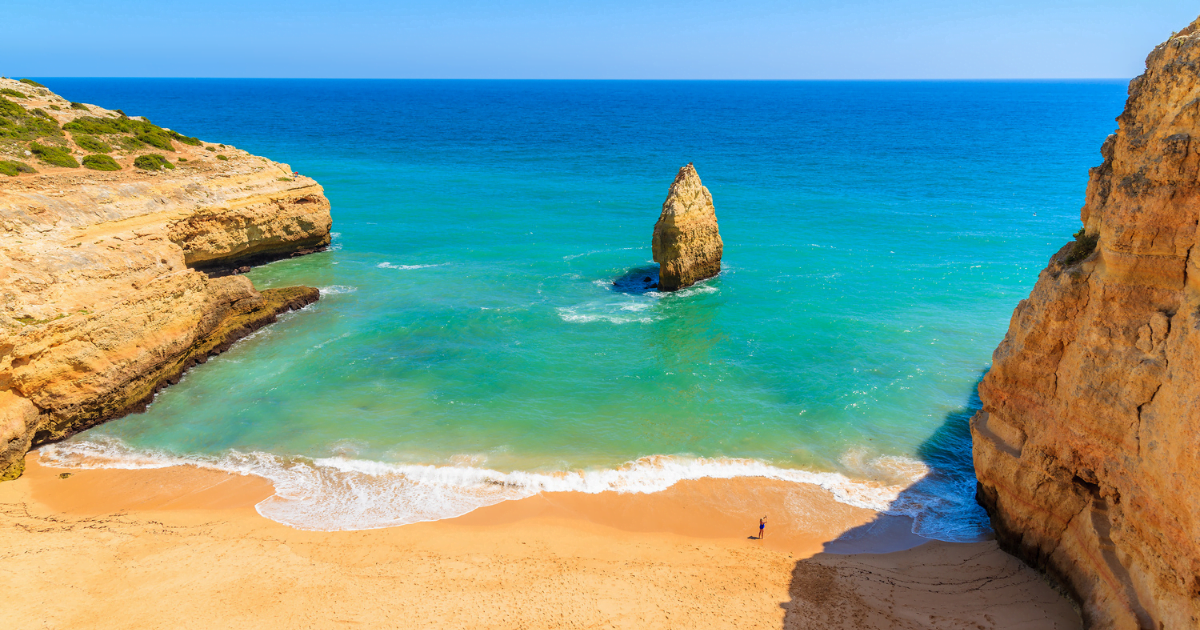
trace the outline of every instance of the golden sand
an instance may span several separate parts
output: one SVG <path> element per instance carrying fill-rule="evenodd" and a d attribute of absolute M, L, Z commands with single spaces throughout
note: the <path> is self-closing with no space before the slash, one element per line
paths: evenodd
<path fill-rule="evenodd" d="M 0 626 L 48 628 L 877 628 L 1080 628 L 1074 608 L 1037 574 L 989 542 L 962 544 L 932 542 L 895 553 L 846 555 L 820 553 L 824 545 L 848 530 L 885 523 L 870 512 L 836 503 L 820 489 L 759 479 L 692 481 L 653 495 L 549 493 L 484 508 L 455 519 L 368 531 L 320 532 L 295 530 L 259 516 L 252 506 L 273 493 L 267 480 L 189 467 L 148 470 L 64 470 L 40 466 L 32 454 L 24 478 L 0 485 L 0 586 L 5 594 Z M 914 544 L 905 527 L 867 543 L 900 548 Z M 764 541 L 755 539 L 758 511 L 773 513 Z M 788 524 L 783 516 L 800 506 L 809 525 Z"/>

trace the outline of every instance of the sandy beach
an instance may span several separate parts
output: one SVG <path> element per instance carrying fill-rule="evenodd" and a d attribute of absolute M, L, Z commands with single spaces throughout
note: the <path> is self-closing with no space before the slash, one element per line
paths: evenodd
<path fill-rule="evenodd" d="M 40 466 L 32 453 L 25 476 L 0 486 L 0 583 L 8 603 L 0 614 L 6 627 L 71 628 L 336 628 L 966 628 L 1079 629 L 1078 613 L 1042 577 L 989 542 L 962 544 L 924 542 L 869 511 L 838 504 L 820 490 L 756 479 L 687 481 L 659 494 L 544 494 L 487 507 L 455 519 L 368 531 L 326 532 L 295 530 L 259 516 L 253 506 L 273 493 L 266 480 L 189 467 L 148 470 L 68 470 Z M 879 554 L 823 554 L 826 544 L 850 530 L 872 534 L 831 547 L 904 550 Z M 784 523 L 785 503 L 794 510 L 799 501 L 819 515 L 804 526 Z M 775 510 L 765 541 L 754 539 L 752 510 Z M 728 498 L 748 497 L 740 520 Z"/>

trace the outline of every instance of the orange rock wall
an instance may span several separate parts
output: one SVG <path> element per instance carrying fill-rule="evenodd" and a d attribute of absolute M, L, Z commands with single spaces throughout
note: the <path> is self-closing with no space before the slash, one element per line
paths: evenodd
<path fill-rule="evenodd" d="M 715 276 L 720 272 L 723 248 L 711 195 L 703 185 L 693 165 L 689 164 L 680 169 L 670 189 L 655 227 L 652 240 L 653 260 L 660 263 L 659 288 L 665 291 L 672 291 L 687 287 L 701 280 Z"/>
<path fill-rule="evenodd" d="M 1071 242 L 1051 259 L 1028 299 L 1019 304 L 979 391 L 984 406 L 971 423 L 980 502 L 988 509 L 1002 546 L 1059 579 L 1077 597 L 1089 628 L 1200 629 L 1200 248 L 1196 248 L 1200 217 L 1200 19 L 1150 53 L 1145 74 L 1133 80 L 1118 131 L 1102 145 L 1103 164 L 1092 169 L 1082 219 L 1087 236 L 1098 237 L 1098 245 L 1084 258 Z"/>
<path fill-rule="evenodd" d="M 330 237 L 330 205 L 317 182 L 294 174 L 288 166 L 221 145 L 227 160 L 218 160 L 201 147 L 178 146 L 172 160 L 188 155 L 173 171 L 147 172 L 134 169 L 106 172 L 38 166 L 40 173 L 0 178 L 0 479 L 20 475 L 24 453 L 33 445 L 60 438 L 141 407 L 158 388 L 175 380 L 182 371 L 274 319 L 278 312 L 303 306 L 318 298 L 316 289 L 302 287 L 258 292 L 244 276 L 212 277 L 196 268 L 231 267 L 326 246 Z"/>

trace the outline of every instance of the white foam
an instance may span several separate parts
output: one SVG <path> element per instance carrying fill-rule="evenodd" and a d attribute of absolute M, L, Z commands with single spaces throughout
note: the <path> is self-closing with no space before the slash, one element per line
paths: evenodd
<path fill-rule="evenodd" d="M 629 312 L 639 312 L 646 310 L 639 305 L 631 303 L 622 305 L 601 304 L 586 305 L 578 307 L 562 307 L 556 308 L 556 312 L 563 321 L 571 323 L 583 323 L 606 322 L 614 324 L 643 323 L 651 323 L 661 318 L 653 315 L 633 315 Z"/>
<path fill-rule="evenodd" d="M 687 288 L 672 292 L 651 292 L 646 294 L 658 298 L 670 298 L 675 299 L 684 298 L 692 295 L 716 293 L 720 290 L 716 287 L 701 283 Z"/>
<path fill-rule="evenodd" d="M 598 250 L 593 250 L 583 253 L 564 256 L 562 260 L 567 261 L 583 257 L 589 256 L 595 254 L 619 251 L 624 251 L 638 249 L 642 249 L 639 247 L 625 247 L 623 248 L 617 248 Z"/>
<path fill-rule="evenodd" d="M 310 350 L 318 350 L 331 343 L 350 337 L 352 333 L 346 332 L 341 335 L 324 341 L 313 346 Z"/>
<path fill-rule="evenodd" d="M 443 266 L 445 263 L 436 264 L 414 265 L 396 265 L 389 262 L 384 262 L 377 265 L 378 268 L 401 270 L 411 270 Z"/>
<path fill-rule="evenodd" d="M 328 295 L 347 294 L 356 292 L 359 287 L 348 285 L 330 285 L 332 286 L 319 287 L 319 290 L 322 295 Z"/>
<path fill-rule="evenodd" d="M 255 506 L 261 515 L 296 528 L 327 531 L 372 529 L 455 517 L 488 505 L 545 492 L 585 492 L 652 493 L 662 491 L 680 481 L 707 478 L 761 477 L 820 486 L 842 503 L 891 514 L 914 516 L 917 533 L 946 540 L 969 540 L 986 531 L 986 522 L 972 523 L 957 512 L 973 509 L 973 488 L 957 488 L 962 497 L 912 496 L 912 485 L 926 478 L 929 469 L 922 463 L 899 457 L 883 457 L 863 462 L 867 467 L 885 470 L 889 480 L 854 480 L 839 473 L 780 468 L 758 460 L 659 455 L 644 457 L 616 468 L 568 471 L 524 471 L 502 472 L 478 466 L 481 458 L 466 456 L 450 459 L 459 465 L 390 464 L 351 457 L 358 449 L 350 445 L 338 449 L 344 456 L 315 459 L 282 457 L 260 452 L 244 453 L 232 451 L 221 457 L 179 457 L 164 453 L 134 450 L 113 438 L 92 438 L 49 445 L 39 449 L 42 463 L 56 467 L 145 469 L 189 464 L 240 474 L 262 475 L 274 484 L 276 494 Z M 953 514 L 953 518 L 937 518 L 939 512 Z"/>

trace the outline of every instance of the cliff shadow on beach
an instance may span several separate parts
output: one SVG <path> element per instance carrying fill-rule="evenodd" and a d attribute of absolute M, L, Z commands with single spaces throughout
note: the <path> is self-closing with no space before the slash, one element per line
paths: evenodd
<path fill-rule="evenodd" d="M 963 407 L 946 414 L 943 423 L 919 446 L 916 456 L 930 467 L 931 473 L 901 492 L 889 508 L 869 522 L 849 530 L 824 545 L 823 552 L 795 563 L 789 586 L 790 601 L 783 602 L 785 630 L 888 627 L 957 628 L 969 620 L 984 624 L 979 627 L 1004 627 L 1017 621 L 1033 623 L 1020 627 L 1082 628 L 1077 611 L 1063 594 L 1032 569 L 999 549 L 989 530 L 968 544 L 945 542 L 916 535 L 914 518 L 900 515 L 906 506 L 925 503 L 932 497 L 946 497 L 951 486 L 962 488 L 976 483 L 971 460 L 970 418 L 982 407 L 977 390 L 985 369 L 966 397 Z M 987 519 L 979 507 L 978 517 Z"/>
<path fill-rule="evenodd" d="M 987 370 L 983 370 L 975 381 L 962 406 L 946 414 L 942 423 L 916 450 L 916 457 L 929 468 L 929 473 L 901 492 L 886 510 L 867 523 L 849 530 L 824 546 L 823 553 L 837 554 L 886 553 L 904 550 L 923 544 L 932 539 L 913 533 L 917 526 L 913 518 L 902 514 L 912 511 L 912 506 L 924 506 L 939 513 L 933 517 L 940 524 L 922 523 L 920 528 L 924 533 L 964 539 L 963 532 L 947 530 L 957 520 L 972 516 L 981 519 L 983 523 L 963 522 L 963 528 L 990 531 L 984 512 L 974 501 L 975 476 L 972 461 L 972 445 L 969 425 L 970 419 L 982 406 L 977 389 Z M 940 502 L 936 507 L 930 505 L 931 501 Z M 974 540 L 991 539 L 989 535 Z M 946 514 L 953 509 L 953 516 Z"/>

